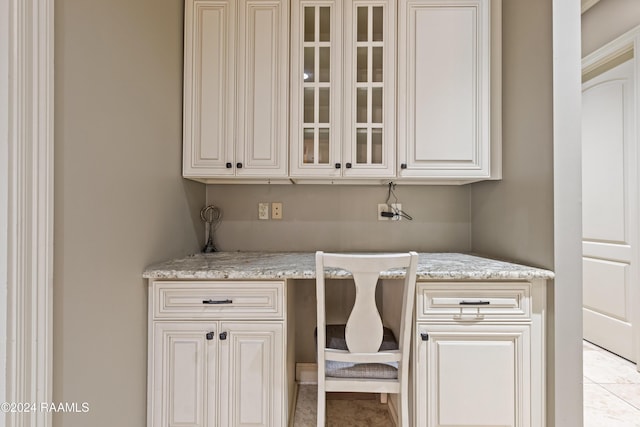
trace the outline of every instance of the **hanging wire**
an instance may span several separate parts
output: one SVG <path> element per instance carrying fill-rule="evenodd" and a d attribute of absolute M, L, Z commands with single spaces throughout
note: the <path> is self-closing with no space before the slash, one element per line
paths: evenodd
<path fill-rule="evenodd" d="M 396 184 L 392 181 L 388 183 L 388 193 L 387 198 L 385 203 L 391 208 L 394 215 L 400 217 L 404 218 L 408 220 L 413 220 L 413 217 L 404 211 L 400 209 L 393 207 L 393 204 L 397 205 L 399 203 L 397 195 L 395 194 L 395 190 Z M 392 196 L 394 201 L 390 203 Z"/>

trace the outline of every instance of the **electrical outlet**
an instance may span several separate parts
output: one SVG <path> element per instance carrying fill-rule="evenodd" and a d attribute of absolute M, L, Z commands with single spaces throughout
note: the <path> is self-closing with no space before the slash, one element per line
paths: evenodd
<path fill-rule="evenodd" d="M 395 214 L 399 213 L 402 209 L 402 205 L 399 203 L 392 203 L 391 206 L 391 211 L 395 213 Z M 403 218 L 402 217 L 401 215 L 393 215 L 395 216 L 391 219 L 394 221 L 399 221 Z"/>
<path fill-rule="evenodd" d="M 385 217 L 384 217 L 380 214 L 383 212 L 389 212 L 390 210 L 387 204 L 378 204 L 377 207 L 377 214 L 378 220 L 382 221 L 386 221 L 390 219 L 391 218 Z"/>
<path fill-rule="evenodd" d="M 283 206 L 281 202 L 274 202 L 270 205 L 272 210 L 271 215 L 272 219 L 282 219 L 283 217 Z"/>
<path fill-rule="evenodd" d="M 269 218 L 269 203 L 260 202 L 258 205 L 258 218 L 261 220 L 268 220 Z"/>

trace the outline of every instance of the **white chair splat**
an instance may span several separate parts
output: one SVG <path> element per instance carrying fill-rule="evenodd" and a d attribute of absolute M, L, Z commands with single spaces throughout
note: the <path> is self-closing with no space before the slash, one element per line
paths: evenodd
<path fill-rule="evenodd" d="M 409 426 L 408 393 L 408 382 L 412 311 L 415 292 L 418 255 L 414 252 L 395 254 L 358 255 L 352 254 L 333 254 L 316 252 L 316 263 L 318 394 L 318 426 L 325 426 L 326 392 L 354 392 L 399 393 L 399 426 Z M 348 271 L 353 275 L 356 292 L 356 298 L 346 325 L 326 325 L 325 302 L 325 268 L 335 268 Z M 380 273 L 392 269 L 404 269 L 403 294 L 401 317 L 397 323 L 400 327 L 397 339 L 389 328 L 385 328 L 375 301 L 376 289 Z"/>

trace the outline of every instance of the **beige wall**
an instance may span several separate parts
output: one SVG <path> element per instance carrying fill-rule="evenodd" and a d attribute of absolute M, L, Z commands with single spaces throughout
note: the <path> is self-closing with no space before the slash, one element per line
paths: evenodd
<path fill-rule="evenodd" d="M 553 268 L 553 130 L 551 1 L 504 1 L 503 8 L 503 176 L 501 181 L 477 183 L 472 185 L 471 195 L 472 229 L 472 249 L 477 252 L 512 259 L 547 268 Z"/>
<path fill-rule="evenodd" d="M 222 250 L 265 250 L 269 251 L 332 250 L 369 250 L 470 251 L 470 211 L 469 186 L 451 186 L 435 187 L 398 185 L 395 192 L 402 204 L 402 208 L 413 217 L 414 221 L 377 221 L 377 204 L 387 200 L 387 186 L 291 185 L 211 185 L 207 187 L 207 200 L 223 209 L 223 220 L 216 234 L 217 247 Z M 258 220 L 258 202 L 283 202 L 283 220 Z"/>
<path fill-rule="evenodd" d="M 147 291 L 141 273 L 147 264 L 198 251 L 203 231 L 197 214 L 204 201 L 204 186 L 181 179 L 181 146 L 182 0 L 55 0 L 55 156 L 54 349 L 53 397 L 55 402 L 89 402 L 91 411 L 86 414 L 55 414 L 55 427 L 140 427 L 146 424 Z"/>
<path fill-rule="evenodd" d="M 640 24 L 640 5 L 638 0 L 600 0 L 597 4 L 582 15 L 582 55 L 583 57 L 599 48 Z"/>

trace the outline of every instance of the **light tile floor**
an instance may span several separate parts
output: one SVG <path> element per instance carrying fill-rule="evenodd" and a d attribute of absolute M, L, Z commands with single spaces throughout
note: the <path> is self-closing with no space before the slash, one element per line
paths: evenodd
<path fill-rule="evenodd" d="M 636 369 L 636 365 L 586 341 L 583 345 L 584 405 L 584 427 L 640 427 L 640 373 Z"/>
<path fill-rule="evenodd" d="M 636 369 L 636 365 L 588 342 L 584 341 L 583 347 L 584 373 L 584 427 L 640 427 L 640 373 Z M 339 398 L 334 396 L 327 399 L 327 425 L 332 426 L 393 426 L 392 422 L 388 415 L 385 405 L 381 405 L 377 400 L 362 400 L 361 396 L 355 397 Z M 316 403 L 316 387 L 312 385 L 300 385 L 294 427 L 315 427 Z"/>

